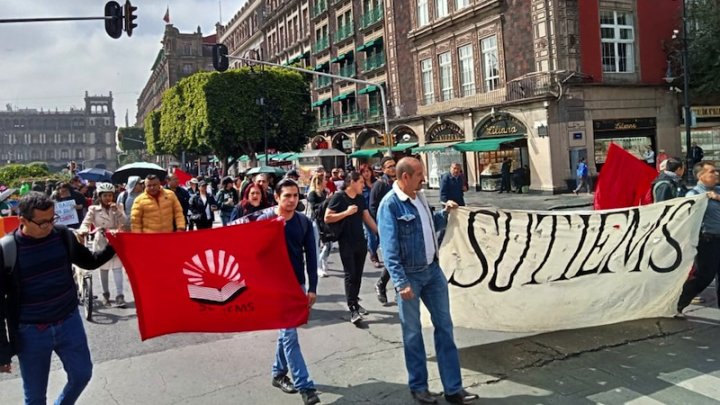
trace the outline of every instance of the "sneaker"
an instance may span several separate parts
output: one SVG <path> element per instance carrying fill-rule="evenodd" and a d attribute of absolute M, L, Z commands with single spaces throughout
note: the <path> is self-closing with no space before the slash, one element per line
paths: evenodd
<path fill-rule="evenodd" d="M 126 303 L 124 299 L 124 295 L 119 295 L 116 297 L 116 301 L 115 303 L 116 307 L 123 308 L 127 307 L 126 306 Z"/>
<path fill-rule="evenodd" d="M 705 303 L 705 299 L 699 296 L 697 296 L 692 299 L 691 304 L 696 305 L 702 304 Z"/>
<path fill-rule="evenodd" d="M 375 289 L 378 301 L 383 305 L 387 304 L 388 300 L 387 296 L 386 287 L 379 284 L 375 284 Z"/>
<path fill-rule="evenodd" d="M 303 400 L 304 405 L 312 405 L 320 403 L 320 400 L 317 394 L 315 389 L 307 389 L 309 390 L 304 390 L 300 392 Z"/>
<path fill-rule="evenodd" d="M 318 272 L 318 276 L 321 277 L 328 277 L 328 275 L 327 271 L 323 269 L 319 269 Z"/>
<path fill-rule="evenodd" d="M 355 309 L 351 310 L 350 322 L 356 325 L 363 319 L 361 315 L 358 310 L 353 310 Z"/>
<path fill-rule="evenodd" d="M 682 311 L 678 311 L 673 317 L 676 319 L 680 319 L 682 320 L 686 319 L 686 318 L 685 314 Z"/>
<path fill-rule="evenodd" d="M 365 308 L 360 305 L 357 305 L 357 310 L 360 314 L 361 315 L 369 315 L 369 311 L 365 309 Z"/>
<path fill-rule="evenodd" d="M 108 293 L 103 293 L 103 295 L 102 304 L 105 306 L 111 306 L 111 302 L 109 298 L 110 296 L 110 294 Z"/>
<path fill-rule="evenodd" d="M 279 388 L 282 391 L 289 394 L 292 394 L 297 392 L 292 381 L 291 381 L 287 375 L 283 375 L 281 376 L 273 377 L 272 382 L 272 386 Z"/>

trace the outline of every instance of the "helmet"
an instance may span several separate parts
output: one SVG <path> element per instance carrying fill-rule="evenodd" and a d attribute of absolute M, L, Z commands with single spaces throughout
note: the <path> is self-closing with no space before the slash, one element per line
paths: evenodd
<path fill-rule="evenodd" d="M 98 195 L 102 194 L 103 193 L 114 193 L 115 191 L 115 187 L 110 183 L 98 183 L 97 186 L 96 191 Z"/>

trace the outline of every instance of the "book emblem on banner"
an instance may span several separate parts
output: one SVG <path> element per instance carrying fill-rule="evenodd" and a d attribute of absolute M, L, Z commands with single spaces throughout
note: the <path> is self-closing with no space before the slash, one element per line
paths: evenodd
<path fill-rule="evenodd" d="M 183 264 L 183 273 L 188 277 L 188 292 L 191 299 L 202 302 L 214 304 L 224 304 L 238 296 L 247 287 L 239 270 L 239 264 L 234 257 L 223 250 L 206 249 L 203 253 L 197 254 Z"/>

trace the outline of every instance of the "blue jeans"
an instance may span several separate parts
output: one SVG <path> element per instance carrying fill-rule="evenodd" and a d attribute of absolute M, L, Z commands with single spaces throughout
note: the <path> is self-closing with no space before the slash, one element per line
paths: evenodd
<path fill-rule="evenodd" d="M 379 239 L 378 235 L 374 233 L 370 230 L 366 224 L 363 224 L 364 229 L 365 237 L 367 241 L 367 248 L 372 258 L 377 257 L 377 252 L 379 245 Z"/>
<path fill-rule="evenodd" d="M 305 361 L 300 348 L 297 330 L 297 328 L 281 329 L 278 336 L 275 359 L 272 369 L 272 378 L 286 375 L 290 371 L 295 388 L 300 391 L 314 389 L 314 383 L 310 378 Z M 301 286 L 303 293 L 307 291 Z"/>
<path fill-rule="evenodd" d="M 230 220 L 232 212 L 227 212 L 221 211 L 220 215 L 221 219 L 222 225 L 225 226 L 230 222 L 232 222 Z"/>
<path fill-rule="evenodd" d="M 49 326 L 43 330 L 32 324 L 20 324 L 18 330 L 21 347 L 21 351 L 18 355 L 25 397 L 25 405 L 46 404 L 46 399 L 52 351 L 56 353 L 60 359 L 66 372 L 68 380 L 62 392 L 55 402 L 56 405 L 74 404 L 90 380 L 92 373 L 92 363 L 82 320 L 77 310 L 59 324 Z"/>
<path fill-rule="evenodd" d="M 422 333 L 422 327 L 420 319 L 420 299 L 429 311 L 434 328 L 434 341 L 439 371 L 445 395 L 456 394 L 462 390 L 462 384 L 458 350 L 454 342 L 453 327 L 449 306 L 448 285 L 447 280 L 439 266 L 439 262 L 435 261 L 423 271 L 405 273 L 416 297 L 410 300 L 403 300 L 398 295 L 397 300 L 402 329 L 403 341 L 406 366 L 408 371 L 409 385 L 410 390 L 414 392 L 428 391 L 428 378 L 426 354 Z"/>

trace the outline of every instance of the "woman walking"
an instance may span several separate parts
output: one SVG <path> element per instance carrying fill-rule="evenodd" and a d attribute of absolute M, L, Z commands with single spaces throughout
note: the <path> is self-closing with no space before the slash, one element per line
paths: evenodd
<path fill-rule="evenodd" d="M 329 203 L 324 218 L 326 224 L 341 223 L 342 228 L 338 237 L 339 251 L 345 274 L 345 292 L 350 313 L 350 321 L 354 324 L 358 324 L 368 312 L 359 303 L 358 297 L 362 279 L 363 269 L 367 252 L 367 242 L 364 238 L 363 223 L 367 225 L 373 233 L 377 234 L 377 225 L 370 215 L 362 194 L 365 182 L 360 173 L 353 171 L 346 177 L 342 191 L 334 194 Z"/>
<path fill-rule="evenodd" d="M 319 244 L 318 255 L 318 276 L 323 277 L 327 277 L 327 262 L 333 242 L 321 240 L 317 219 L 318 221 L 319 208 L 329 196 L 329 192 L 326 187 L 326 181 L 324 177 L 324 173 L 319 173 L 312 177 L 307 198 L 310 207 L 311 217 L 313 224 L 313 229 L 317 243 Z"/>
<path fill-rule="evenodd" d="M 109 183 L 99 183 L 96 189 L 98 197 L 98 204 L 90 206 L 78 230 L 77 234 L 82 242 L 90 232 L 92 228 L 106 230 L 119 230 L 123 227 L 127 219 L 123 207 L 115 204 L 115 187 Z M 111 306 L 109 286 L 109 271 L 112 270 L 116 291 L 115 306 L 122 308 L 126 306 L 123 290 L 123 279 L 122 264 L 116 255 L 99 268 L 103 294 L 102 305 Z M 95 234 L 90 250 L 94 252 L 102 251 L 107 244 L 107 240 L 102 232 Z"/>
<path fill-rule="evenodd" d="M 364 224 L 365 235 L 367 242 L 367 248 L 370 255 L 370 260 L 376 268 L 382 268 L 383 266 L 380 262 L 378 255 L 379 239 L 378 235 L 372 232 L 368 226 Z M 364 198 L 366 206 L 369 210 L 370 204 L 370 193 L 373 185 L 376 180 L 372 168 L 367 164 L 360 164 L 359 171 L 362 176 L 364 182 L 362 194 Z"/>
<path fill-rule="evenodd" d="M 217 203 L 214 197 L 208 193 L 208 184 L 204 181 L 199 181 L 198 193 L 192 196 L 190 202 L 190 206 L 191 218 L 198 230 L 211 228 L 214 221 L 214 213 L 217 209 Z"/>
<path fill-rule="evenodd" d="M 267 199 L 263 189 L 259 185 L 251 184 L 245 188 L 245 194 L 242 200 L 235 207 L 231 214 L 230 221 L 231 222 L 256 212 L 261 211 L 271 206 Z"/>

